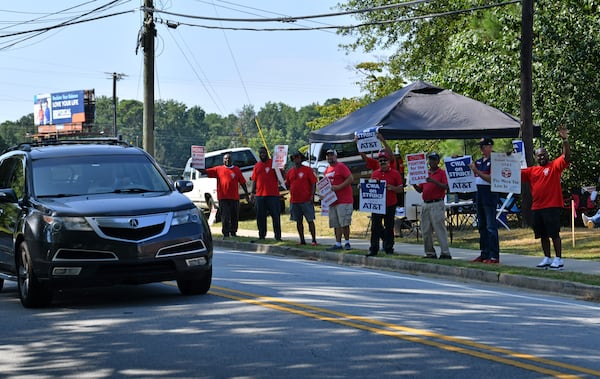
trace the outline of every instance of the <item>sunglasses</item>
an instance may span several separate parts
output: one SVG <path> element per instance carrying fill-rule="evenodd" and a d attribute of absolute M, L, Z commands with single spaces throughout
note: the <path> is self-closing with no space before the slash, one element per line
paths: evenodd
<path fill-rule="evenodd" d="M 379 159 L 378 161 L 383 163 L 384 162 L 388 162 L 388 159 Z"/>

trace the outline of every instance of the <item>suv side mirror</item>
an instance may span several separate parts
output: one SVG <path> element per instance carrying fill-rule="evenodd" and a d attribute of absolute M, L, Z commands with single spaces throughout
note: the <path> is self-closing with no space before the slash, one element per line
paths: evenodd
<path fill-rule="evenodd" d="M 0 203 L 17 203 L 18 201 L 15 191 L 11 188 L 3 188 L 5 189 L 0 189 Z"/>
<path fill-rule="evenodd" d="M 176 181 L 175 182 L 175 187 L 178 192 L 182 193 L 189 192 L 193 190 L 193 182 L 188 180 L 178 180 Z"/>

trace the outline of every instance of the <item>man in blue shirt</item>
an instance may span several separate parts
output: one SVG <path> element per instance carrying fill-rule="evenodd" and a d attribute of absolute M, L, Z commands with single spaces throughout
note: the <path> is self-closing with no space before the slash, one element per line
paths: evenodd
<path fill-rule="evenodd" d="M 478 228 L 480 236 L 480 255 L 472 260 L 474 262 L 479 262 L 495 264 L 499 264 L 499 245 L 498 228 L 496 218 L 496 210 L 498 202 L 498 193 L 491 192 L 491 154 L 494 142 L 491 138 L 482 138 L 479 143 L 482 157 L 469 165 L 476 176 L 476 180 L 477 190 L 476 199 L 478 223 Z"/>

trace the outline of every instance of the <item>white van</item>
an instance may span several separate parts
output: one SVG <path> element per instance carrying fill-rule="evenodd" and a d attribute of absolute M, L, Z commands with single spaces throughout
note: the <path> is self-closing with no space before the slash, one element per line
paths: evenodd
<path fill-rule="evenodd" d="M 193 181 L 193 190 L 189 192 L 185 193 L 199 208 L 209 211 L 214 208 L 218 208 L 217 187 L 217 182 L 215 178 L 209 178 L 198 170 L 191 167 L 192 158 L 188 158 L 183 174 L 183 179 Z M 247 182 L 248 191 L 250 191 L 251 185 L 250 177 L 254 166 L 258 160 L 257 156 L 251 148 L 247 147 L 240 148 L 224 149 L 205 153 L 205 168 L 222 165 L 223 163 L 223 155 L 228 152 L 232 155 L 232 164 L 238 166 L 241 170 Z M 240 185 L 240 196 L 245 195 Z M 246 206 L 247 202 L 241 202 L 240 206 Z"/>

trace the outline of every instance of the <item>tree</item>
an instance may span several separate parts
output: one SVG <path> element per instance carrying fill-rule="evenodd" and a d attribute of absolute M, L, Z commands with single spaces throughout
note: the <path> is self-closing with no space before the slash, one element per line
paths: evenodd
<path fill-rule="evenodd" d="M 415 18 L 445 12 L 465 10 L 474 7 L 473 1 L 450 0 L 443 2 L 428 2 L 415 6 L 361 14 L 357 17 L 367 25 L 342 33 L 356 37 L 354 42 L 347 45 L 347 49 L 361 49 L 368 52 L 381 48 L 393 51 L 388 61 L 381 61 L 378 70 L 387 73 L 384 80 L 365 77 L 363 87 L 376 94 L 389 92 L 389 84 L 405 78 L 410 80 L 421 79 L 466 95 L 513 114 L 519 115 L 519 68 L 520 4 L 514 4 L 439 17 Z M 594 142 L 600 140 L 600 70 L 600 4 L 593 0 L 570 0 L 560 1 L 540 0 L 535 3 L 533 64 L 534 122 L 542 127 L 542 137 L 537 143 L 545 146 L 553 157 L 560 154 L 561 145 L 556 130 L 559 123 L 565 123 L 570 129 L 573 157 L 572 167 L 564 175 L 567 188 L 596 184 L 600 168 L 600 151 Z M 349 0 L 340 7 L 347 10 L 368 8 L 386 4 L 385 0 Z M 371 23 L 375 21 L 413 18 L 389 24 Z M 476 5 L 485 5 L 489 2 L 480 1 Z"/>

